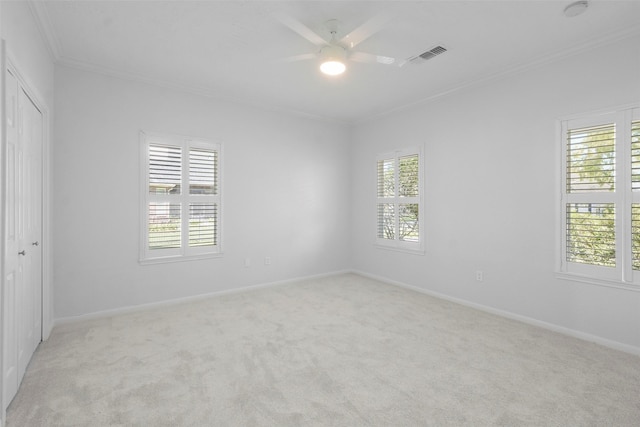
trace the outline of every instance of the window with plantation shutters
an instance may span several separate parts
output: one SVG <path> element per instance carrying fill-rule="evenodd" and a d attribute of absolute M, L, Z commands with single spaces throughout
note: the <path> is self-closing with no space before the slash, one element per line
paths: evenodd
<path fill-rule="evenodd" d="M 632 116 L 633 120 L 631 124 L 631 169 L 632 201 L 631 212 L 632 224 L 631 228 L 632 232 L 631 238 L 632 244 L 632 269 L 635 271 L 640 271 L 640 110 L 635 110 L 635 114 Z"/>
<path fill-rule="evenodd" d="M 422 161 L 419 149 L 412 149 L 383 154 L 377 157 L 377 198 L 376 209 L 377 227 L 376 240 L 378 244 L 385 247 L 417 251 L 423 251 L 422 222 L 423 215 L 422 208 Z"/>
<path fill-rule="evenodd" d="M 142 185 L 142 225 L 140 258 L 142 262 L 149 261 L 154 262 L 213 256 L 221 253 L 220 234 L 220 145 L 212 142 L 191 138 L 145 133 L 141 133 Z"/>
<path fill-rule="evenodd" d="M 567 134 L 567 193 L 585 192 L 614 191 L 615 183 L 615 124 L 606 124 L 598 126 L 574 129 L 568 129 Z"/>
<path fill-rule="evenodd" d="M 561 256 L 559 262 L 560 277 L 600 284 L 628 287 L 637 287 L 640 283 L 640 110 L 635 107 L 592 116 L 561 121 L 562 158 L 561 185 Z"/>

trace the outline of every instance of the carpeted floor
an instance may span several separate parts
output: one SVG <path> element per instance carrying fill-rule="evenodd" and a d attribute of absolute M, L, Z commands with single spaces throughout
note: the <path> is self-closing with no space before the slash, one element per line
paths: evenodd
<path fill-rule="evenodd" d="M 640 358 L 355 275 L 343 275 L 210 298 L 202 301 L 56 327 L 48 341 L 41 344 L 31 363 L 18 393 L 8 410 L 6 426 L 463 426 L 640 426 Z"/>

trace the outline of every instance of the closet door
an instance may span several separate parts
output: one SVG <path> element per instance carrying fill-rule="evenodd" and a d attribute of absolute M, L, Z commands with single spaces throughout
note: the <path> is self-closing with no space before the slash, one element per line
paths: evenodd
<path fill-rule="evenodd" d="M 21 251 L 18 233 L 18 176 L 19 160 L 22 156 L 18 141 L 19 116 L 18 95 L 18 83 L 15 77 L 5 70 L 6 124 L 5 162 L 4 166 L 5 174 L 5 249 L 3 289 L 3 403 L 6 408 L 17 391 L 18 383 L 18 328 L 19 302 L 18 290 L 22 280 L 22 269 L 19 252 Z"/>
<path fill-rule="evenodd" d="M 19 142 L 21 146 L 22 158 L 19 194 L 19 220 L 20 224 L 19 231 L 20 253 L 25 253 L 18 258 L 22 268 L 21 299 L 18 304 L 21 309 L 19 315 L 18 371 L 19 383 L 34 352 L 41 340 L 42 288 L 42 259 L 40 245 L 41 238 L 42 208 L 42 164 L 41 160 L 42 144 L 42 116 L 40 112 L 24 91 L 19 87 L 19 104 L 22 115 L 22 130 L 19 134 Z"/>
<path fill-rule="evenodd" d="M 41 244 L 42 222 L 42 158 L 43 126 L 42 115 L 10 71 L 6 71 L 7 138 L 5 164 L 6 169 L 5 184 L 6 207 L 5 218 L 5 259 L 3 299 L 4 316 L 3 321 L 3 368 L 4 392 L 3 397 L 5 409 L 15 395 L 32 355 L 42 338 L 42 263 Z"/>

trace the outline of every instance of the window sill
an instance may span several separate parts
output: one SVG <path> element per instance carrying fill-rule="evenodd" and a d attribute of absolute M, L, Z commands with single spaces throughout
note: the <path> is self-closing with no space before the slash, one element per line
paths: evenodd
<path fill-rule="evenodd" d="M 601 286 L 626 290 L 631 291 L 640 292 L 640 285 L 632 283 L 609 279 L 603 279 L 572 273 L 560 272 L 556 272 L 555 277 L 559 279 Z"/>
<path fill-rule="evenodd" d="M 374 246 L 379 249 L 405 253 L 409 254 L 414 255 L 424 256 L 426 253 L 426 251 L 418 249 L 412 249 L 385 245 L 376 243 Z"/>
<path fill-rule="evenodd" d="M 154 258 L 142 259 L 138 260 L 140 265 L 149 265 L 170 263 L 202 260 L 207 259 L 220 258 L 224 255 L 221 253 L 211 253 L 209 254 L 205 254 L 185 256 L 171 256 Z"/>

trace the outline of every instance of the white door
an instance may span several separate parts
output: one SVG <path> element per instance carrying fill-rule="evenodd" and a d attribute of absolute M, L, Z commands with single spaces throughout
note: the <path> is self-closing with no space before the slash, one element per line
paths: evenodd
<path fill-rule="evenodd" d="M 21 210 L 19 235 L 20 249 L 25 254 L 19 257 L 19 261 L 22 265 L 22 278 L 23 298 L 19 305 L 23 309 L 19 316 L 19 340 L 18 374 L 20 379 L 23 375 L 34 351 L 41 340 L 42 286 L 41 252 L 40 248 L 42 215 L 42 162 L 41 158 L 42 146 L 42 115 L 23 90 L 19 90 L 19 102 L 23 117 L 23 129 L 19 136 L 23 157 L 21 182 L 23 187 L 19 188 Z"/>
<path fill-rule="evenodd" d="M 7 70 L 6 75 L 7 116 L 6 197 L 7 195 L 4 308 L 4 350 L 3 370 L 5 390 L 4 397 L 5 409 L 15 395 L 31 357 L 42 337 L 42 256 L 41 249 L 42 219 L 42 154 L 43 128 L 42 115 L 12 74 Z"/>
<path fill-rule="evenodd" d="M 6 71 L 6 85 L 5 89 L 6 103 L 6 150 L 5 154 L 6 180 L 5 195 L 6 199 L 5 232 L 5 246 L 3 304 L 3 380 L 4 388 L 3 397 L 5 409 L 17 391 L 18 383 L 18 330 L 17 283 L 21 281 L 21 267 L 19 263 L 19 245 L 17 231 L 17 168 L 19 155 L 18 132 L 18 83 L 14 76 Z"/>

